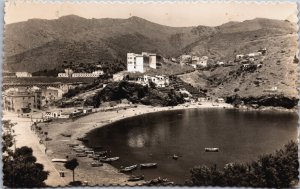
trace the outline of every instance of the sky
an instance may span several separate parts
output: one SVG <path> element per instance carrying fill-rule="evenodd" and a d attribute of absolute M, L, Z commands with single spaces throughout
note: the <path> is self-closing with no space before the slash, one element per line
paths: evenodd
<path fill-rule="evenodd" d="M 232 21 L 241 21 L 253 19 L 257 17 L 284 20 L 289 20 L 293 22 L 297 22 L 297 5 L 295 2 L 273 3 L 260 3 L 250 2 L 246 3 L 226 2 L 214 2 L 198 3 L 194 2 L 186 3 L 182 2 L 178 3 L 150 3 L 102 3 L 81 3 L 59 2 L 53 3 L 29 2 L 17 0 L 7 1 L 5 5 L 5 15 L 4 19 L 6 24 L 24 21 L 34 18 L 49 19 L 56 19 L 62 16 L 73 14 L 86 18 L 128 18 L 132 16 L 137 16 L 159 24 L 178 27 L 204 25 L 209 26 L 217 26 Z"/>

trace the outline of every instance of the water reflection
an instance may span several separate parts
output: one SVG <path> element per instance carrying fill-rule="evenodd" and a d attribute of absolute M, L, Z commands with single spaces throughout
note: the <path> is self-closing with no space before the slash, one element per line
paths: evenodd
<path fill-rule="evenodd" d="M 298 118 L 297 114 L 285 113 L 255 112 L 241 112 L 233 110 L 211 110 L 187 110 L 156 113 L 123 120 L 106 127 L 95 130 L 88 135 L 90 139 L 90 145 L 100 145 L 112 150 L 113 154 L 121 157 L 121 161 L 113 163 L 117 167 L 123 165 L 127 166 L 132 164 L 148 162 L 156 162 L 160 164 L 156 170 L 147 170 L 142 172 L 148 180 L 159 176 L 168 178 L 179 183 L 183 183 L 185 179 L 189 177 L 189 169 L 196 165 L 202 164 L 222 166 L 231 162 L 248 161 L 253 160 L 263 153 L 270 153 L 281 147 L 290 140 L 297 138 L 297 124 Z M 215 153 L 204 153 L 204 147 L 219 147 L 221 152 Z M 180 158 L 176 161 L 170 158 L 174 154 L 180 155 Z"/>

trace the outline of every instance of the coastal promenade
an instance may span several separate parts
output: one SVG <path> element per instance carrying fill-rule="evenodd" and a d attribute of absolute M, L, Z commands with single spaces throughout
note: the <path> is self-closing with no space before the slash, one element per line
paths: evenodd
<path fill-rule="evenodd" d="M 50 186 L 64 186 L 67 184 L 65 180 L 61 177 L 60 178 L 58 170 L 54 167 L 54 166 L 52 162 L 50 161 L 45 153 L 45 147 L 44 145 L 39 143 L 39 139 L 38 138 L 30 128 L 31 124 L 31 122 L 30 118 L 21 118 L 16 116 L 18 115 L 8 112 L 4 112 L 3 115 L 3 119 L 12 121 L 12 123 L 17 123 L 13 128 L 15 131 L 16 147 L 18 148 L 23 146 L 27 146 L 33 149 L 33 155 L 37 158 L 37 162 L 43 164 L 44 166 L 44 170 L 49 171 L 49 175 L 45 183 Z"/>

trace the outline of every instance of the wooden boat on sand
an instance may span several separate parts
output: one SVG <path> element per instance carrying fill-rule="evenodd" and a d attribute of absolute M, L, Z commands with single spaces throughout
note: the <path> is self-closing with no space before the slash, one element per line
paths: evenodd
<path fill-rule="evenodd" d="M 118 157 L 114 157 L 110 158 L 102 159 L 99 161 L 107 163 L 111 163 L 111 162 L 121 159 Z"/>
<path fill-rule="evenodd" d="M 139 181 L 144 179 L 144 175 L 140 175 L 138 176 L 130 176 L 128 179 L 128 181 Z"/>
<path fill-rule="evenodd" d="M 146 168 L 156 168 L 158 164 L 156 163 L 142 163 L 144 164 L 140 164 L 141 169 Z"/>
<path fill-rule="evenodd" d="M 135 165 L 130 166 L 120 169 L 120 172 L 130 172 L 137 169 L 138 165 L 137 164 Z"/>

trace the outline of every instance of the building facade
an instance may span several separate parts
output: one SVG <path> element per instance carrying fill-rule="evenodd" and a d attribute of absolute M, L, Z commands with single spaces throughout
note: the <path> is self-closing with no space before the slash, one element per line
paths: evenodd
<path fill-rule="evenodd" d="M 70 69 L 65 69 L 65 73 L 58 73 L 58 77 L 72 77 L 76 78 L 81 77 L 99 77 L 99 76 L 104 74 L 103 70 L 97 70 L 91 73 L 82 72 L 80 73 L 75 73 Z"/>
<path fill-rule="evenodd" d="M 149 54 L 149 67 L 155 69 L 156 69 L 157 62 L 156 55 L 157 54 Z"/>
<path fill-rule="evenodd" d="M 142 52 L 142 54 L 128 53 L 127 54 L 127 71 L 130 72 L 139 72 L 144 73 L 145 71 L 146 65 L 150 67 L 151 68 L 156 69 L 157 67 L 157 58 L 156 54 L 152 53 Z"/>
<path fill-rule="evenodd" d="M 63 92 L 60 88 L 51 87 L 47 87 L 47 88 L 42 90 L 42 99 L 44 103 L 42 104 L 47 104 L 53 102 L 62 98 Z"/>
<path fill-rule="evenodd" d="M 144 85 L 149 85 L 151 81 L 153 83 L 154 83 L 156 87 L 161 88 L 168 86 L 169 86 L 170 80 L 169 82 L 169 77 L 168 77 L 164 75 L 157 75 L 153 76 L 145 75 L 141 77 L 138 77 L 137 82 L 138 83 Z"/>
<path fill-rule="evenodd" d="M 28 72 L 16 72 L 16 77 L 32 77 L 32 74 Z"/>
<path fill-rule="evenodd" d="M 127 71 L 130 72 L 139 72 L 143 73 L 144 71 L 144 60 L 143 55 L 136 54 L 132 53 L 127 53 Z"/>
<path fill-rule="evenodd" d="M 27 113 L 31 112 L 32 109 L 40 109 L 41 107 L 41 90 L 36 88 L 30 88 L 32 89 L 24 88 L 10 88 L 3 93 L 3 106 L 4 110 L 13 112 L 22 113 Z"/>

